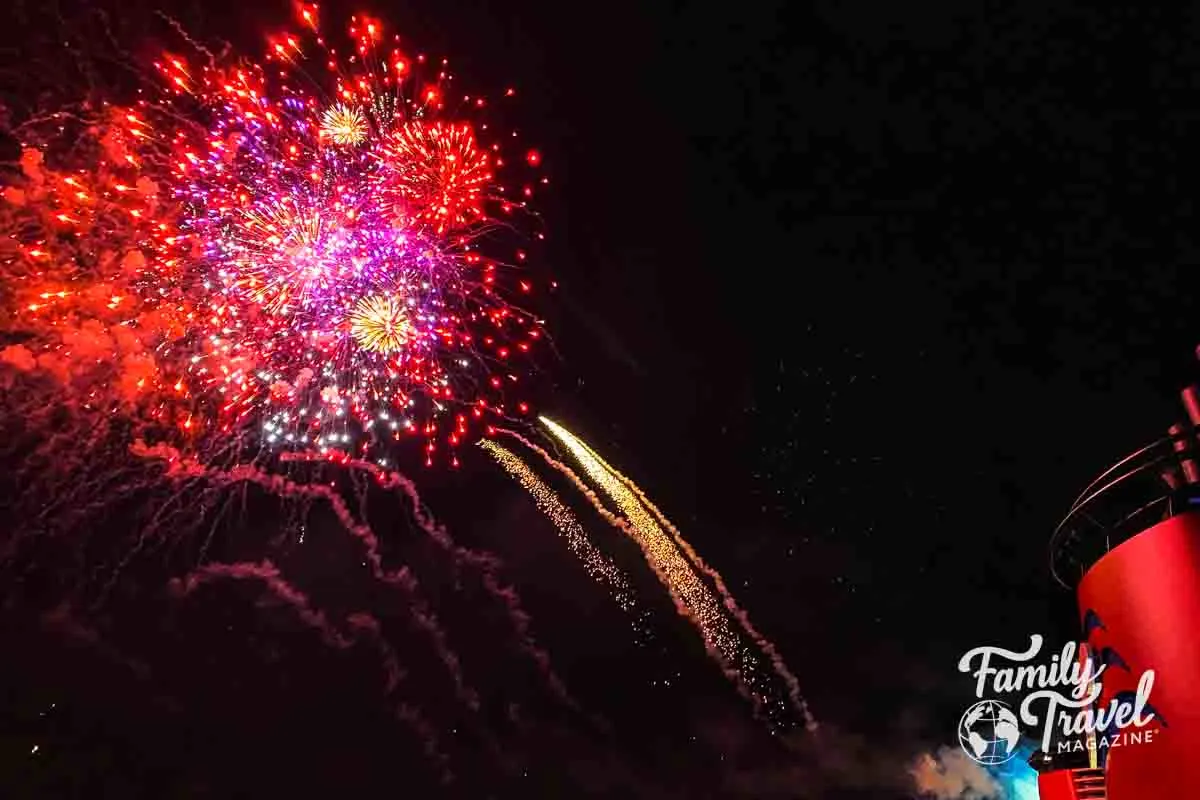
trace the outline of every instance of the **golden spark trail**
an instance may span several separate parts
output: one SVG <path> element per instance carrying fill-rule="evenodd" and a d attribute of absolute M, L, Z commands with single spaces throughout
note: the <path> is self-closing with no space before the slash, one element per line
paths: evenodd
<path fill-rule="evenodd" d="M 626 524 L 622 526 L 641 547 L 650 565 L 676 601 L 677 609 L 694 622 L 707 648 L 744 696 L 748 697 L 760 713 L 769 701 L 774 707 L 771 711 L 781 711 L 782 703 L 774 698 L 756 652 L 748 647 L 725 612 L 725 607 L 675 542 L 640 501 L 636 493 L 617 477 L 576 437 L 557 423 L 543 417 L 541 421 L 559 441 L 565 445 L 590 479 L 607 495 L 624 515 Z"/>
<path fill-rule="evenodd" d="M 695 615 L 672 585 L 670 579 L 649 556 L 646 548 L 630 522 L 610 511 L 599 496 L 568 466 L 559 461 L 544 449 L 514 431 L 499 428 L 499 431 L 516 439 L 542 457 L 548 464 L 568 478 L 591 503 L 599 515 L 615 528 L 627 535 L 641 546 L 649 565 L 661 582 L 666 587 L 679 615 L 694 623 Z M 756 713 L 761 710 L 762 702 L 743 682 L 737 670 L 711 642 L 702 636 L 702 640 L 706 649 L 741 695 L 754 705 Z"/>
<path fill-rule="evenodd" d="M 483 440 L 479 444 L 530 493 L 539 509 L 548 517 L 566 540 L 570 549 L 581 561 L 591 577 L 609 588 L 613 593 L 613 598 L 623 610 L 632 612 L 636 605 L 631 589 L 624 575 L 614 563 L 600 552 L 587 537 L 575 516 L 561 501 L 553 490 L 538 478 L 522 460 L 508 449 L 490 440 Z"/>
<path fill-rule="evenodd" d="M 718 571 L 708 565 L 693 547 L 684 538 L 679 530 L 631 479 L 621 473 L 606 462 L 589 447 L 581 442 L 581 446 L 607 470 L 633 492 L 644 506 L 655 516 L 662 527 L 670 532 L 674 540 L 693 565 L 712 580 L 726 607 L 750 637 L 768 657 L 775 671 L 786 684 L 792 707 L 802 715 L 808 730 L 814 731 L 819 727 L 800 691 L 798 681 L 784 661 L 773 643 L 759 632 L 750 619 L 748 614 L 738 604 Z"/>

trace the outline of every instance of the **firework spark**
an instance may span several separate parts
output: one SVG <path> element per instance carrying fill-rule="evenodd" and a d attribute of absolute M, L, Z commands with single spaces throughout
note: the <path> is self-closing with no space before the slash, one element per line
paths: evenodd
<path fill-rule="evenodd" d="M 321 133 L 339 145 L 350 146 L 360 144 L 367 136 L 367 127 L 363 115 L 356 109 L 348 107 L 342 104 L 338 104 L 325 111 L 322 117 Z"/>
<path fill-rule="evenodd" d="M 407 314 L 401 299 L 394 296 L 381 296 L 377 295 L 365 298 L 359 301 L 349 318 L 352 332 L 359 345 L 365 349 L 383 353 L 395 352 L 401 350 L 409 340 L 410 330 Z"/>
<path fill-rule="evenodd" d="M 419 209 L 417 217 L 435 226 L 439 233 L 448 229 L 464 227 L 481 219 L 486 189 L 492 178 L 487 152 L 477 146 L 472 128 L 468 124 L 451 125 L 414 121 L 401 126 L 388 141 L 386 153 L 399 168 L 394 190 L 403 200 Z"/>
<path fill-rule="evenodd" d="M 624 611 L 633 611 L 636 605 L 628 580 L 618 567 L 589 540 L 575 516 L 561 501 L 556 493 L 536 476 L 526 464 L 510 450 L 490 440 L 484 440 L 479 443 L 511 475 L 518 480 L 534 499 L 537 506 L 551 521 L 567 541 L 569 548 L 580 560 L 591 577 L 609 589 L 614 599 Z"/>

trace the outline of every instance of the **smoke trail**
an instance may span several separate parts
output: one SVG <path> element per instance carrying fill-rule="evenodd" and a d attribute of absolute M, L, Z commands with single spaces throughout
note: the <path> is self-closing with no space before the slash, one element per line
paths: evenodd
<path fill-rule="evenodd" d="M 439 657 L 452 676 L 457 698 L 474 712 L 479 710 L 478 692 L 466 685 L 458 657 L 450 648 L 445 635 L 428 604 L 421 596 L 417 580 L 407 568 L 384 570 L 377 537 L 370 527 L 355 520 L 340 495 L 327 485 L 299 484 L 282 476 L 268 474 L 250 465 L 239 465 L 228 470 L 210 469 L 168 445 L 148 446 L 139 441 L 130 446 L 134 455 L 165 460 L 168 465 L 167 475 L 176 479 L 193 477 L 226 484 L 253 483 L 278 496 L 305 499 L 322 499 L 327 501 L 345 530 L 363 543 L 373 576 L 385 584 L 396 587 L 406 595 L 413 620 L 432 642 Z"/>
<path fill-rule="evenodd" d="M 740 694 L 752 704 L 756 715 L 762 715 L 764 696 L 756 685 L 754 656 L 742 647 L 715 599 L 689 564 L 628 489 L 613 478 L 585 451 L 572 448 L 588 476 L 600 485 L 626 516 L 624 520 L 608 511 L 599 497 L 568 467 L 555 459 L 543 449 L 513 431 L 503 431 L 525 444 L 544 458 L 548 464 L 572 480 L 605 519 L 639 544 L 649 565 L 668 592 L 679 614 L 695 626 L 707 651 Z M 562 440 L 569 448 L 576 439 L 560 427 L 565 436 Z"/>
<path fill-rule="evenodd" d="M 337 650 L 349 650 L 355 643 L 355 637 L 343 635 L 328 619 L 323 611 L 313 608 L 307 596 L 287 581 L 276 566 L 267 559 L 260 563 L 249 562 L 205 564 L 182 578 L 171 579 L 170 588 L 178 596 L 185 597 L 204 584 L 223 579 L 261 582 L 273 595 L 291 608 L 302 622 L 317 633 L 325 644 Z M 398 656 L 382 635 L 378 621 L 365 611 L 348 615 L 347 622 L 351 630 L 369 640 L 381 653 L 385 677 L 385 696 L 391 696 L 404 676 Z M 408 705 L 402 704 L 396 708 L 396 717 L 405 722 L 421 741 L 425 752 L 438 766 L 443 784 L 454 778 L 448 769 L 448 759 L 439 747 L 436 733 L 420 712 Z"/>
<path fill-rule="evenodd" d="M 397 654 L 383 636 L 379 622 L 376 618 L 365 612 L 355 612 L 347 616 L 347 624 L 355 631 L 360 633 L 371 640 L 380 651 L 384 664 L 386 676 L 386 694 L 391 694 L 397 687 L 405 675 Z"/>
<path fill-rule="evenodd" d="M 632 612 L 637 604 L 627 579 L 615 564 L 590 542 L 574 515 L 560 500 L 555 492 L 538 478 L 521 459 L 509 450 L 489 440 L 483 440 L 478 444 L 489 452 L 532 496 L 536 504 L 551 521 L 566 540 L 569 548 L 580 560 L 593 579 L 609 588 L 615 601 L 625 611 Z"/>
<path fill-rule="evenodd" d="M 412 729 L 416 731 L 420 739 L 423 743 L 426 756 L 432 760 L 437 762 L 442 766 L 441 776 L 442 784 L 453 782 L 453 775 L 449 770 L 447 763 L 448 759 L 439 749 L 437 743 L 437 734 L 433 727 L 418 710 L 406 703 L 400 703 L 395 710 L 398 718 L 408 723 Z"/>
<path fill-rule="evenodd" d="M 469 549 L 455 543 L 443 525 L 434 521 L 422 504 L 414 482 L 397 472 L 388 472 L 369 462 L 348 458 L 338 458 L 335 463 L 353 469 L 357 469 L 371 475 L 381 488 L 401 491 L 410 501 L 414 518 L 424 533 L 455 559 L 456 564 L 469 566 L 478 570 L 481 582 L 487 592 L 505 606 L 520 648 L 534 661 L 547 685 L 558 699 L 573 710 L 582 712 L 581 708 L 552 667 L 548 653 L 537 645 L 530 629 L 530 617 L 522 608 L 519 596 L 512 587 L 501 585 L 497 572 L 501 565 L 494 555 Z M 329 460 L 328 458 L 301 454 L 288 454 L 284 460 Z"/>
<path fill-rule="evenodd" d="M 300 620 L 318 633 L 326 644 L 337 649 L 348 649 L 353 643 L 343 636 L 328 621 L 323 611 L 312 608 L 306 595 L 285 580 L 275 565 L 269 561 L 260 562 L 214 563 L 203 565 L 182 578 L 173 578 L 168 585 L 172 593 L 181 597 L 189 595 L 202 585 L 222 579 L 260 581 L 276 597 L 293 609 Z"/>
<path fill-rule="evenodd" d="M 89 626 L 74 616 L 71 607 L 65 602 L 41 615 L 41 621 L 46 627 L 82 644 L 92 648 L 107 660 L 125 667 L 141 680 L 149 679 L 151 672 L 149 666 L 141 660 L 126 655 L 104 639 L 99 631 Z"/>
<path fill-rule="evenodd" d="M 675 542 L 695 566 L 712 580 L 726 607 L 749 636 L 768 657 L 776 673 L 785 683 L 792 706 L 804 717 L 807 730 L 815 732 L 819 726 L 800 692 L 798 680 L 788 667 L 772 641 L 760 633 L 752 623 L 747 612 L 739 606 L 718 571 L 708 565 L 684 537 L 677 527 L 668 520 L 665 516 L 633 481 L 619 472 L 601 458 L 589 447 L 581 442 L 582 446 L 606 469 L 635 494 L 643 505 L 651 511 L 663 527 L 670 532 Z"/>

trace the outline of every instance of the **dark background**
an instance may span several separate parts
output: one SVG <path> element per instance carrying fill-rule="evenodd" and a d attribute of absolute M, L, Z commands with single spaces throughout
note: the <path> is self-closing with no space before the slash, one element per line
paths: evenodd
<path fill-rule="evenodd" d="M 982 643 L 1021 645 L 1035 631 L 1059 643 L 1075 634 L 1071 593 L 1052 585 L 1046 539 L 1077 492 L 1112 461 L 1160 434 L 1177 416 L 1176 391 L 1194 377 L 1197 241 L 1193 184 L 1200 108 L 1200 20 L 1194 7 L 1126 8 L 1100 2 L 611 3 L 425 2 L 372 9 L 430 54 L 448 53 L 461 82 L 484 89 L 517 86 L 523 138 L 537 143 L 552 183 L 538 201 L 550 235 L 541 259 L 561 284 L 545 306 L 561 360 L 543 357 L 540 408 L 559 417 L 646 490 L 724 577 L 766 635 L 777 642 L 817 713 L 837 736 L 865 737 L 871 757 L 903 759 L 953 736 L 960 709 L 971 699 L 971 683 L 955 671 L 959 654 Z M 572 725 L 540 717 L 524 741 L 548 773 L 571 758 L 595 767 L 540 788 L 549 795 L 601 785 L 625 770 L 650 795 L 845 796 L 836 779 L 812 777 L 808 758 L 748 745 L 758 740 L 730 690 L 659 606 L 670 653 L 656 656 L 622 639 L 613 620 L 582 631 L 579 621 L 604 613 L 572 582 L 554 539 L 493 474 L 432 478 L 432 509 L 465 541 L 501 551 L 556 664 L 616 722 L 618 736 L 561 732 Z M 26 748 L 38 736 L 61 737 L 60 749 L 117 748 L 129 762 L 161 764 L 163 786 L 206 780 L 223 797 L 240 769 L 269 787 L 268 762 L 300 790 L 304 775 L 358 775 L 350 794 L 404 791 L 370 725 L 351 714 L 345 741 L 322 725 L 310 760 L 289 760 L 278 733 L 243 734 L 262 750 L 236 768 L 212 766 L 233 744 L 209 743 L 186 754 L 165 743 L 180 724 L 227 731 L 277 711 L 158 713 L 135 683 L 119 703 L 124 722 L 113 719 L 96 679 L 31 628 L 10 634 L 2 652 L 30 650 L 12 670 L 6 768 L 31 781 Z M 245 42 L 252 53 L 258 31 L 284 26 L 284 8 L 169 9 L 191 32 Z M 322 689 L 304 693 L 310 699 L 347 691 L 328 654 L 297 670 Z M 55 696 L 76 715 L 55 729 L 35 720 Z M 129 5 L 111 16 L 122 37 L 147 26 Z M 691 676 L 665 701 L 648 685 L 673 672 Z M 44 29 L 14 46 L 47 47 Z M 742 753 L 736 771 L 713 754 Z M 134 767 L 96 768 L 114 780 Z"/>

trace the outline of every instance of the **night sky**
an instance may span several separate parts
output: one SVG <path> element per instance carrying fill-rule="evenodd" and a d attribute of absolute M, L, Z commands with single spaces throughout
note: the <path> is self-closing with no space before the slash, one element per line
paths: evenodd
<path fill-rule="evenodd" d="M 285 508 L 255 497 L 223 524 L 214 551 L 224 560 L 272 558 L 331 615 L 370 607 L 409 673 L 407 691 L 430 708 L 460 779 L 448 797 L 901 797 L 907 760 L 955 739 L 955 725 L 974 688 L 955 668 L 962 652 L 983 643 L 1021 647 L 1034 632 L 1060 643 L 1076 635 L 1072 596 L 1049 578 L 1046 546 L 1051 531 L 1088 480 L 1177 420 L 1177 390 L 1196 378 L 1199 245 L 1194 184 L 1200 174 L 1200 11 L 1055 2 L 553 3 L 417 1 L 372 7 L 409 41 L 450 58 L 462 83 L 484 89 L 517 86 L 521 132 L 540 147 L 552 183 L 539 202 L 549 234 L 540 265 L 560 283 L 543 308 L 556 344 L 539 359 L 537 407 L 563 422 L 644 489 L 724 578 L 760 630 L 777 643 L 826 733 L 820 746 L 795 733 L 790 750 L 756 724 L 631 547 L 581 504 L 574 507 L 635 575 L 654 630 L 639 638 L 520 491 L 477 453 L 461 472 L 418 475 L 428 507 L 462 545 L 497 553 L 530 618 L 531 630 L 587 713 L 564 711 L 519 651 L 493 598 L 422 545 L 393 498 L 371 496 L 371 517 L 398 562 L 416 564 L 483 695 L 483 716 L 514 768 L 504 776 L 450 701 L 444 675 L 404 627 L 402 601 L 366 581 L 328 513 L 314 509 L 308 551 L 271 540 Z M 368 647 L 331 650 L 251 583 L 208 584 L 182 603 L 163 587 L 199 556 L 187 544 L 164 549 L 128 575 L 104 609 L 54 618 L 51 592 L 6 577 L 0 646 L 0 793 L 9 796 L 227 797 L 254 794 L 432 797 L 440 792 L 416 743 L 379 700 L 379 656 Z M 284 23 L 286 7 L 171 9 L 188 30 L 255 46 L 257 31 Z M 151 5 L 140 2 L 112 23 L 124 38 L 153 27 Z M 47 47 L 44 27 L 13 47 Z M 16 16 L 45 25 L 45 10 Z M 100 538 L 119 519 L 97 521 Z"/>

